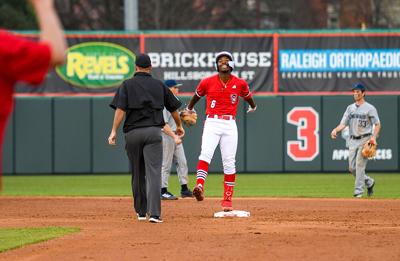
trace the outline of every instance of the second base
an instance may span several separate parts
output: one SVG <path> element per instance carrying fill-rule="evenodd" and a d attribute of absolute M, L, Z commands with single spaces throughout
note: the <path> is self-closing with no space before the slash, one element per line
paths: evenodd
<path fill-rule="evenodd" d="M 214 215 L 215 218 L 228 217 L 250 217 L 250 212 L 239 210 L 235 210 L 226 212 L 225 211 L 215 212 Z"/>

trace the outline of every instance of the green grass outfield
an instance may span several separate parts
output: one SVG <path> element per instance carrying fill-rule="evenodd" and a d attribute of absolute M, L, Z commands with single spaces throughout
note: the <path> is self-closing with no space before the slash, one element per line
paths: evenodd
<path fill-rule="evenodd" d="M 353 194 L 354 179 L 351 175 L 346 173 L 336 174 L 329 173 L 313 174 L 246 174 L 237 174 L 235 194 L 236 197 L 316 197 L 339 198 L 351 198 Z M 3 190 L 0 195 L 9 196 L 131 196 L 130 179 L 130 175 L 125 174 L 123 175 L 110 174 L 108 175 L 42 175 L 38 176 L 26 175 L 7 175 L 3 177 Z M 400 198 L 400 173 L 394 173 L 386 174 L 380 173 L 368 174 L 376 180 L 375 194 L 373 198 Z M 206 196 L 211 196 L 218 197 L 222 196 L 223 180 L 223 174 L 210 174 L 207 178 L 205 187 L 206 191 Z M 173 174 L 170 178 L 169 190 L 175 194 L 179 194 L 180 188 L 178 181 L 177 175 Z M 192 188 L 195 182 L 195 177 L 192 173 L 190 176 L 190 188 Z"/>
<path fill-rule="evenodd" d="M 0 253 L 12 249 L 18 248 L 27 245 L 44 241 L 63 236 L 64 235 L 80 231 L 80 228 L 49 227 L 43 227 L 41 228 L 0 228 Z"/>

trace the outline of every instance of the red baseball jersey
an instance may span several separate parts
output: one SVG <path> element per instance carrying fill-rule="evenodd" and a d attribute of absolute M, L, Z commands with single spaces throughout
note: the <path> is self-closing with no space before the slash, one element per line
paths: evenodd
<path fill-rule="evenodd" d="M 50 65 L 51 53 L 50 47 L 46 44 L 34 42 L 19 38 L 14 35 L 3 30 L 0 30 L 0 114 L 0 152 L 1 151 L 3 138 L 7 120 L 13 109 L 13 100 L 14 86 L 16 82 L 21 81 L 33 84 L 38 84 L 43 81 L 44 78 Z M 1 153 L 0 154 L 0 162 L 2 157 Z M 1 163 L 0 165 L 0 174 L 1 172 Z"/>
<path fill-rule="evenodd" d="M 0 68 L 2 68 L 0 71 L 0 117 L 11 113 L 12 109 L 12 98 L 14 91 L 14 86 L 16 82 L 21 81 L 33 84 L 37 84 L 41 83 L 46 75 L 50 64 L 51 52 L 50 47 L 46 44 L 34 42 L 19 38 L 14 35 L 3 30 L 0 30 Z"/>
<path fill-rule="evenodd" d="M 251 97 L 251 95 L 248 84 L 242 79 L 232 74 L 228 82 L 226 84 L 221 81 L 218 74 L 217 74 L 202 80 L 196 89 L 196 95 L 200 97 L 206 96 L 206 114 L 229 115 L 236 116 L 237 106 L 238 106 L 239 96 L 246 99 Z"/>

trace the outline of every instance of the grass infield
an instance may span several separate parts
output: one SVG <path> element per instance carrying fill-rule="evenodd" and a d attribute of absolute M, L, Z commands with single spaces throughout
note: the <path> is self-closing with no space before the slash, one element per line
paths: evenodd
<path fill-rule="evenodd" d="M 351 198 L 353 194 L 354 179 L 350 174 L 344 173 L 338 174 L 324 173 L 316 174 L 238 174 L 236 178 L 236 183 L 235 196 L 240 197 L 311 197 L 334 198 Z M 107 175 L 47 175 L 35 176 L 7 175 L 3 177 L 3 190 L 0 195 L 17 196 L 131 196 L 130 179 L 130 175 L 125 174 L 121 175 L 113 174 Z M 374 198 L 400 198 L 400 174 L 396 173 L 385 174 L 381 173 L 371 173 L 370 176 L 376 180 L 375 193 Z M 218 197 L 222 196 L 223 183 L 223 174 L 210 174 L 207 178 L 205 186 L 206 197 Z M 177 174 L 172 174 L 169 180 L 169 191 L 175 194 L 179 195 L 180 189 Z M 195 181 L 195 176 L 191 173 L 189 187 L 193 188 Z"/>
<path fill-rule="evenodd" d="M 45 241 L 59 237 L 68 234 L 80 231 L 79 228 L 51 227 L 42 227 L 40 228 L 0 228 L 0 253 L 12 249 L 18 248 L 26 245 L 40 242 Z"/>

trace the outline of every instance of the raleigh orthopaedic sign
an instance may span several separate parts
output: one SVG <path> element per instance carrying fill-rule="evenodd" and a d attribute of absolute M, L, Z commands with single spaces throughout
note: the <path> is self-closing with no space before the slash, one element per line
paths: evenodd
<path fill-rule="evenodd" d="M 361 82 L 366 84 L 368 91 L 399 91 L 400 73 L 400 51 L 398 47 L 400 43 L 400 37 L 397 35 L 336 35 L 308 35 L 292 37 L 282 37 L 279 41 L 279 66 L 278 64 L 279 91 L 292 92 L 296 91 L 313 92 L 325 92 L 348 91 L 355 82 Z"/>
<path fill-rule="evenodd" d="M 106 88 L 112 86 L 117 86 L 124 80 L 132 76 L 134 72 L 134 66 L 135 56 L 131 51 L 122 46 L 115 44 L 103 42 L 85 42 L 87 43 L 78 44 L 73 46 L 68 49 L 66 63 L 62 66 L 57 68 L 56 71 L 60 77 L 69 83 L 75 86 L 89 88 Z"/>
<path fill-rule="evenodd" d="M 386 71 L 400 71 L 400 50 L 396 49 L 351 49 L 349 50 L 285 50 L 280 52 L 280 64 L 279 68 L 281 72 L 305 72 L 309 71 L 326 72 L 335 72 L 339 71 L 344 72 L 362 72 L 369 71 L 373 72 Z"/>

